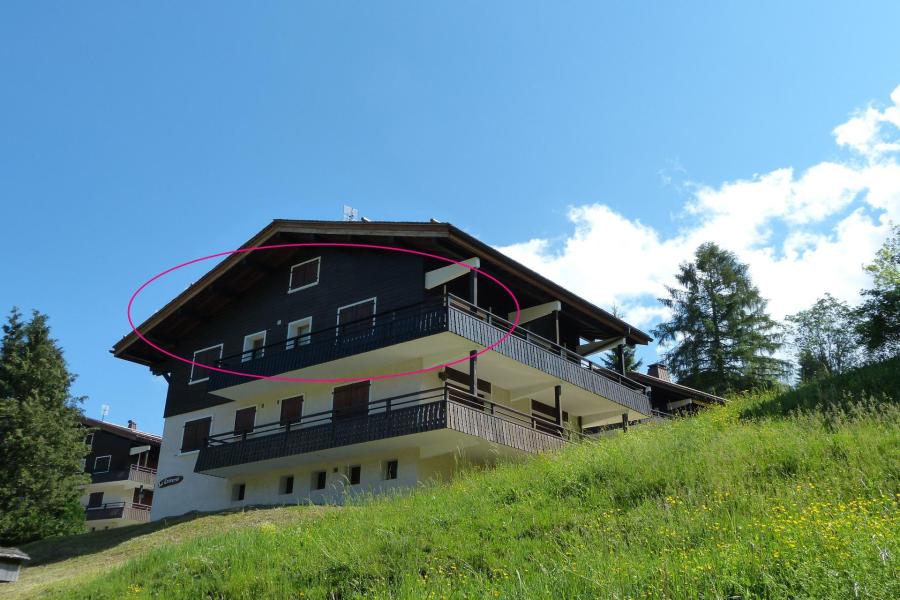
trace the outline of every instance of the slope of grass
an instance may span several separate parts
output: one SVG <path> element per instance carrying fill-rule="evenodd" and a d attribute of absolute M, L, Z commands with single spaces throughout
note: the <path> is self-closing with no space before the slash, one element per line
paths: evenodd
<path fill-rule="evenodd" d="M 28 544 L 20 548 L 31 557 L 17 584 L 0 587 L 0 598 L 31 598 L 39 595 L 51 586 L 74 585 L 104 573 L 134 557 L 155 548 L 178 543 L 214 533 L 270 524 L 280 526 L 289 523 L 295 526 L 303 519 L 317 516 L 327 509 L 313 507 L 293 507 L 207 515 L 197 514 L 140 525 L 87 533 L 80 535 L 46 539 Z"/>
<path fill-rule="evenodd" d="M 865 366 L 841 375 L 815 381 L 783 394 L 777 395 L 770 395 L 763 401 L 752 403 L 744 407 L 742 416 L 748 417 L 769 416 L 780 416 L 796 410 L 822 410 L 828 407 L 847 407 L 862 400 L 872 398 L 896 403 L 900 402 L 900 356 L 886 361 Z"/>
<path fill-rule="evenodd" d="M 783 417 L 748 417 L 780 402 L 773 393 L 745 397 L 692 418 L 637 428 L 616 437 L 578 445 L 516 465 L 468 474 L 445 486 L 423 488 L 403 497 L 369 499 L 311 520 L 262 523 L 184 540 L 147 551 L 108 573 L 56 589 L 49 595 L 60 598 L 460 598 L 667 598 L 900 597 L 900 509 L 900 406 L 885 400 L 822 413 L 804 413 Z"/>

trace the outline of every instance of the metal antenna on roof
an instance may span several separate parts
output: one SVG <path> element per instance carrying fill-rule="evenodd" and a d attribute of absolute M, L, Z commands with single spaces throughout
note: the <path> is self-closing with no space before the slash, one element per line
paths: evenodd
<path fill-rule="evenodd" d="M 107 416 L 109 412 L 109 408 L 110 408 L 108 404 L 105 404 L 101 405 L 101 421 L 105 421 L 105 419 Z"/>
<path fill-rule="evenodd" d="M 358 210 L 352 207 L 347 205 L 343 205 L 343 221 L 355 221 L 358 215 Z"/>

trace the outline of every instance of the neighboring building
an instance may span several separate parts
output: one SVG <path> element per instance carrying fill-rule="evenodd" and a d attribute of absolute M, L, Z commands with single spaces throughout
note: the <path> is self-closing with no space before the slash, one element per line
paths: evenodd
<path fill-rule="evenodd" d="M 31 559 L 28 555 L 16 548 L 12 548 L 0 547 L 0 583 L 9 583 L 16 582 L 19 577 L 20 570 L 24 563 Z"/>
<path fill-rule="evenodd" d="M 723 404 L 726 400 L 717 396 L 672 382 L 667 367 L 660 363 L 655 363 L 648 366 L 647 375 L 632 371 L 627 374 L 629 378 L 647 386 L 649 390 L 650 399 L 653 410 L 669 414 L 676 413 L 695 412 L 699 409 L 715 404 Z"/>
<path fill-rule="evenodd" d="M 90 452 L 85 459 L 84 471 L 91 475 L 91 483 L 85 486 L 82 502 L 86 511 L 86 524 L 89 531 L 107 529 L 149 521 L 155 487 L 161 440 L 159 436 L 139 431 L 132 420 L 124 427 L 82 416 L 82 422 L 89 431 L 84 438 Z"/>
<path fill-rule="evenodd" d="M 652 410 L 644 385 L 593 363 L 584 356 L 622 344 L 647 344 L 651 337 L 447 223 L 332 222 L 275 220 L 243 247 L 293 243 L 359 243 L 395 246 L 463 261 L 497 277 L 515 293 L 522 308 L 519 329 L 491 352 L 451 367 L 398 378 L 377 378 L 382 374 L 416 371 L 470 355 L 502 338 L 516 312 L 512 299 L 494 283 L 461 266 L 414 254 L 343 247 L 307 247 L 232 254 L 143 323 L 139 330 L 156 344 L 197 362 L 265 376 L 361 379 L 350 383 L 295 383 L 230 375 L 172 360 L 130 333 L 113 347 L 114 356 L 145 365 L 168 382 L 158 488 L 153 503 L 153 518 L 255 504 L 339 502 L 346 493 L 385 491 L 452 475 L 460 463 L 484 463 L 560 447 L 581 429 L 650 418 Z"/>

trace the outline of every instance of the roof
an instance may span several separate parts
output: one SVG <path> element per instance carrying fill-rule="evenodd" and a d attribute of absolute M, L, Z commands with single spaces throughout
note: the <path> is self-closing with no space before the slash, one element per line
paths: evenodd
<path fill-rule="evenodd" d="M 313 240 L 332 239 L 345 240 L 363 238 L 390 245 L 399 239 L 433 245 L 442 241 L 448 242 L 469 256 L 478 256 L 492 268 L 525 279 L 542 292 L 557 298 L 585 316 L 599 321 L 627 338 L 630 344 L 645 344 L 653 340 L 649 335 L 516 261 L 483 242 L 448 223 L 434 222 L 394 222 L 378 221 L 354 222 L 275 219 L 239 248 L 249 248 L 269 244 L 288 243 L 299 236 Z M 227 273 L 247 263 L 247 253 L 229 255 L 186 289 L 138 326 L 143 335 L 147 335 L 156 327 L 181 311 L 187 303 L 207 289 L 215 289 L 218 280 Z M 150 364 L 150 360 L 128 352 L 130 347 L 141 339 L 132 330 L 113 346 L 111 351 L 115 356 L 144 364 Z"/>
<path fill-rule="evenodd" d="M 161 437 L 150 433 L 130 429 L 130 428 L 99 420 L 84 416 L 81 419 L 82 423 L 91 428 L 97 428 L 134 441 L 144 442 L 153 445 L 161 446 Z"/>
<path fill-rule="evenodd" d="M 725 404 L 725 399 L 702 391 L 645 374 L 634 371 L 630 371 L 628 377 L 642 384 L 655 388 L 661 389 L 674 395 L 697 400 L 720 404 Z"/>
<path fill-rule="evenodd" d="M 0 547 L 0 558 L 14 559 L 26 561 L 30 560 L 30 557 L 25 553 L 16 548 Z"/>

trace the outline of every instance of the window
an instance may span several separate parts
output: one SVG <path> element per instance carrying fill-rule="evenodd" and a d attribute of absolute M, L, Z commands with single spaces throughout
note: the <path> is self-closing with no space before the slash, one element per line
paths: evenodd
<path fill-rule="evenodd" d="M 193 362 L 203 365 L 208 365 L 215 366 L 215 363 L 222 359 L 223 343 L 218 345 L 195 351 L 193 357 Z M 189 384 L 197 383 L 208 380 L 211 371 L 201 366 L 192 365 Z"/>
<path fill-rule="evenodd" d="M 111 455 L 107 455 L 101 456 L 95 458 L 93 473 L 101 473 L 108 472 L 110 468 Z"/>
<path fill-rule="evenodd" d="M 103 500 L 104 492 L 95 492 L 91 493 L 90 492 L 87 508 L 94 508 L 102 506 Z"/>
<path fill-rule="evenodd" d="M 398 471 L 398 460 L 395 459 L 384 462 L 384 480 L 393 480 L 397 479 Z"/>
<path fill-rule="evenodd" d="M 337 335 L 341 337 L 342 341 L 350 339 L 357 339 L 371 333 L 374 327 L 375 321 L 376 298 L 372 298 L 339 308 L 337 316 Z"/>
<path fill-rule="evenodd" d="M 291 474 L 290 476 L 281 476 L 279 484 L 279 494 L 293 494 L 294 478 Z"/>
<path fill-rule="evenodd" d="M 325 489 L 326 485 L 326 471 L 315 471 L 312 474 L 311 488 L 315 490 L 321 490 Z"/>
<path fill-rule="evenodd" d="M 300 420 L 302 415 L 302 410 L 303 396 L 298 396 L 296 397 L 288 398 L 281 401 L 280 416 L 280 425 L 284 426 L 290 423 L 296 422 Z"/>
<path fill-rule="evenodd" d="M 311 325 L 312 321 L 311 316 L 290 322 L 287 327 L 287 334 L 286 349 L 289 350 L 301 345 L 308 345 L 311 340 Z"/>
<path fill-rule="evenodd" d="M 249 433 L 253 431 L 255 424 L 255 419 L 256 407 L 254 406 L 249 407 L 237 410 L 235 414 L 234 431 L 236 434 Z"/>
<path fill-rule="evenodd" d="M 245 497 L 245 489 L 246 487 L 244 483 L 241 483 L 233 485 L 232 490 L 232 501 L 243 501 Z"/>
<path fill-rule="evenodd" d="M 321 259 L 319 257 L 300 263 L 291 267 L 290 273 L 288 294 L 290 293 L 316 285 L 319 280 L 320 263 Z"/>
<path fill-rule="evenodd" d="M 243 344 L 243 353 L 241 359 L 242 362 L 246 362 L 250 360 L 260 358 L 264 355 L 265 350 L 266 330 L 260 332 L 245 336 Z"/>
<path fill-rule="evenodd" d="M 361 475 L 361 465 L 352 465 L 347 468 L 347 475 L 350 485 L 357 485 L 360 483 Z"/>
<path fill-rule="evenodd" d="M 88 449 L 92 449 L 94 437 L 94 433 L 90 433 L 85 436 L 85 437 L 84 443 L 90 448 Z"/>
<path fill-rule="evenodd" d="M 333 391 L 333 420 L 337 421 L 354 417 L 366 415 L 368 412 L 370 381 L 363 381 L 357 383 L 336 387 Z"/>
<path fill-rule="evenodd" d="M 209 436 L 211 423 L 211 417 L 199 419 L 186 422 L 184 426 L 181 452 L 183 453 L 198 450 L 206 445 L 206 440 Z"/>

